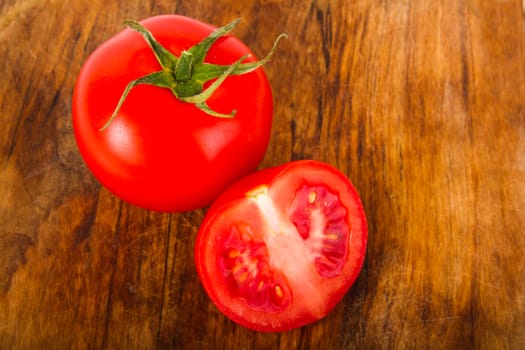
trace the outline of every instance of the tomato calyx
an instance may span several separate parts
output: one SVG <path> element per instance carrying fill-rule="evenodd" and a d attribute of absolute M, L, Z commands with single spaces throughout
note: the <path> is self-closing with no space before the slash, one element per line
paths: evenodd
<path fill-rule="evenodd" d="M 228 76 L 245 74 L 255 70 L 268 62 L 273 54 L 279 41 L 288 35 L 283 33 L 276 38 L 270 51 L 263 59 L 255 62 L 243 63 L 249 56 L 248 54 L 241 57 L 231 65 L 218 65 L 204 62 L 209 50 L 216 41 L 232 31 L 235 26 L 239 23 L 240 19 L 236 19 L 228 24 L 215 30 L 211 34 L 189 49 L 181 53 L 179 57 L 170 52 L 157 41 L 150 31 L 136 21 L 128 20 L 123 23 L 127 26 L 142 35 L 152 50 L 162 70 L 151 73 L 129 82 L 124 90 L 112 115 L 100 129 L 101 132 L 108 127 L 116 116 L 129 93 L 136 86 L 142 84 L 151 85 L 169 89 L 178 100 L 193 104 L 202 111 L 212 116 L 222 118 L 231 118 L 235 116 L 236 110 L 228 114 L 220 113 L 211 109 L 205 101 L 215 92 Z M 204 83 L 214 80 L 205 90 Z"/>

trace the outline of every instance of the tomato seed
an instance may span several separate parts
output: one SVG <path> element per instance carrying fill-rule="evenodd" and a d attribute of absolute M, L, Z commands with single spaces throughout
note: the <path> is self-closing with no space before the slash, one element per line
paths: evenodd
<path fill-rule="evenodd" d="M 317 197 L 317 193 L 315 191 L 311 191 L 310 193 L 309 191 L 308 198 L 308 202 L 309 204 L 313 204 L 315 201 Z"/>
<path fill-rule="evenodd" d="M 283 292 L 282 288 L 278 285 L 276 285 L 274 289 L 275 290 L 275 294 L 278 298 L 282 298 L 283 296 Z"/>
<path fill-rule="evenodd" d="M 265 284 L 264 281 L 260 281 L 257 288 L 257 292 L 261 292 L 264 287 Z"/>
<path fill-rule="evenodd" d="M 331 234 L 326 234 L 325 237 L 326 238 L 330 240 L 339 240 L 340 238 L 340 236 L 338 234 L 334 233 L 329 233 Z"/>
<path fill-rule="evenodd" d="M 243 266 L 239 263 L 237 263 L 233 266 L 232 270 L 233 274 L 237 274 L 241 268 Z"/>
<path fill-rule="evenodd" d="M 244 272 L 239 276 L 238 280 L 240 283 L 244 283 L 246 281 L 248 274 L 248 272 Z"/>
<path fill-rule="evenodd" d="M 239 256 L 240 256 L 240 254 L 238 250 L 233 249 L 229 251 L 227 255 L 228 258 L 232 258 L 233 259 Z"/>

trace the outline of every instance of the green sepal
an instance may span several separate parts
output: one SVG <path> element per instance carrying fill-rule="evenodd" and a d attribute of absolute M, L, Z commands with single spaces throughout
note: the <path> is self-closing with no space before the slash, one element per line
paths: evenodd
<path fill-rule="evenodd" d="M 155 55 L 157 60 L 164 69 L 168 69 L 172 70 L 177 65 L 178 57 L 173 54 L 162 46 L 153 36 L 150 31 L 145 28 L 138 22 L 131 20 L 125 20 L 124 24 L 142 35 L 152 50 Z"/>
<path fill-rule="evenodd" d="M 111 116 L 106 122 L 100 129 L 101 132 L 108 127 L 117 115 L 121 107 L 128 95 L 131 90 L 136 86 L 142 84 L 150 85 L 167 88 L 171 89 L 171 88 L 175 83 L 171 74 L 169 74 L 164 71 L 158 71 L 132 81 L 127 85 L 114 111 Z"/>
<path fill-rule="evenodd" d="M 207 37 L 200 42 L 195 45 L 188 50 L 193 54 L 195 64 L 199 64 L 203 63 L 209 50 L 214 43 L 221 37 L 227 34 L 233 30 L 237 25 L 240 21 L 240 19 L 236 19 L 226 25 L 215 30 Z"/>
<path fill-rule="evenodd" d="M 248 73 L 253 71 L 260 67 L 269 62 L 276 48 L 279 41 L 284 38 L 287 38 L 287 35 L 283 33 L 284 34 L 280 34 L 274 42 L 271 51 L 264 58 L 258 61 L 254 62 L 244 63 L 237 66 L 231 73 L 231 75 L 240 75 Z M 193 73 L 193 79 L 200 81 L 205 81 L 211 77 L 218 77 L 231 66 L 224 65 L 219 65 L 206 63 L 202 63 Z"/>

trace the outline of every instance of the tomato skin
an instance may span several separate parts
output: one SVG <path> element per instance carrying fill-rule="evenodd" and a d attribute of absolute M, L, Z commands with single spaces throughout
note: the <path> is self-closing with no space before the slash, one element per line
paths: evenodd
<path fill-rule="evenodd" d="M 280 332 L 303 326 L 316 321 L 327 315 L 343 297 L 358 277 L 364 261 L 368 234 L 365 214 L 358 194 L 352 184 L 341 172 L 329 165 L 318 161 L 302 160 L 259 171 L 242 178 L 226 189 L 209 208 L 197 235 L 195 247 L 195 262 L 198 275 L 202 285 L 212 301 L 224 315 L 246 328 L 264 332 Z M 323 198 L 338 198 L 339 207 L 344 208 L 342 217 L 341 211 L 332 210 L 348 229 L 341 254 L 337 254 L 341 269 L 332 274 L 323 274 L 310 255 L 302 255 L 302 249 L 298 256 L 295 247 L 302 244 L 302 239 L 293 226 L 295 202 L 306 183 L 308 189 L 327 188 L 331 194 Z M 240 285 L 239 289 L 230 279 L 236 278 L 234 268 L 229 269 L 238 254 L 229 255 L 242 235 L 246 241 L 238 245 L 240 254 L 249 254 L 250 250 L 245 248 L 246 244 L 259 244 L 263 240 L 270 255 L 261 263 L 274 274 L 265 273 L 265 278 L 254 277 L 254 284 L 274 278 L 271 286 L 278 285 L 284 292 L 282 303 L 275 303 L 266 307 L 254 307 L 250 301 L 252 294 L 241 295 L 246 286 Z M 269 215 L 261 214 L 268 202 L 276 210 Z M 287 232 L 295 230 L 296 234 L 280 236 L 280 231 Z M 241 274 L 240 283 L 244 283 L 246 277 Z M 256 199 L 263 191 L 262 200 Z M 291 268 L 282 268 L 290 265 L 298 265 Z M 274 236 L 277 243 L 270 243 Z M 297 263 L 308 259 L 309 263 Z M 316 246 L 318 240 L 309 246 Z M 289 271 L 304 271 L 295 273 Z M 252 267 L 256 264 L 249 262 Z"/>
<path fill-rule="evenodd" d="M 271 132 L 273 101 L 270 85 L 262 68 L 243 75 L 228 77 L 207 101 L 211 108 L 223 113 L 237 112 L 233 119 L 216 118 L 202 112 L 193 105 L 179 101 L 168 89 L 145 85 L 136 86 L 129 94 L 117 116 L 105 131 L 99 130 L 113 113 L 124 89 L 130 81 L 161 69 L 152 51 L 139 33 L 126 29 L 98 47 L 86 61 L 78 77 L 73 96 L 73 127 L 79 150 L 88 167 L 99 181 L 113 193 L 128 202 L 147 209 L 166 212 L 188 211 L 208 205 L 228 185 L 238 178 L 255 170 L 265 154 Z M 147 19 L 141 22 L 162 45 L 177 56 L 206 37 L 215 27 L 179 15 L 164 15 Z M 205 62 L 219 64 L 231 64 L 247 53 L 253 55 L 244 62 L 252 62 L 257 59 L 245 44 L 229 34 L 219 39 L 211 48 Z"/>

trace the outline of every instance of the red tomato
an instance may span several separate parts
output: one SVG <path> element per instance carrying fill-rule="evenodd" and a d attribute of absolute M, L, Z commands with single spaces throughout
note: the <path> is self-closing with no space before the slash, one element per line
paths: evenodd
<path fill-rule="evenodd" d="M 315 161 L 296 161 L 281 166 L 254 173 L 240 180 L 227 189 L 210 208 L 197 235 L 195 250 L 195 260 L 198 274 L 204 288 L 219 310 L 232 320 L 246 327 L 260 331 L 283 331 L 302 326 L 320 319 L 329 313 L 342 298 L 357 278 L 364 260 L 367 240 L 367 228 L 365 215 L 359 196 L 352 184 L 341 172 L 329 165 Z"/>
<path fill-rule="evenodd" d="M 79 149 L 88 167 L 105 187 L 118 196 L 135 205 L 158 211 L 187 211 L 208 205 L 228 185 L 236 179 L 256 169 L 264 155 L 269 141 L 272 120 L 273 104 L 271 89 L 265 73 L 260 68 L 242 75 L 229 76 L 206 102 L 212 110 L 226 114 L 236 110 L 234 118 L 221 118 L 210 116 L 192 104 L 180 101 L 169 89 L 148 85 L 138 85 L 132 89 L 119 110 L 118 114 L 105 130 L 99 130 L 110 118 L 127 84 L 134 80 L 162 69 L 147 41 L 136 31 L 126 29 L 100 46 L 86 61 L 79 74 L 73 97 L 73 126 Z M 168 51 L 178 56 L 208 36 L 216 28 L 189 18 L 173 14 L 149 18 L 141 23 Z M 219 38 L 208 51 L 204 62 L 220 65 L 230 65 L 252 51 L 231 34 Z M 255 62 L 253 54 L 243 62 Z"/>

